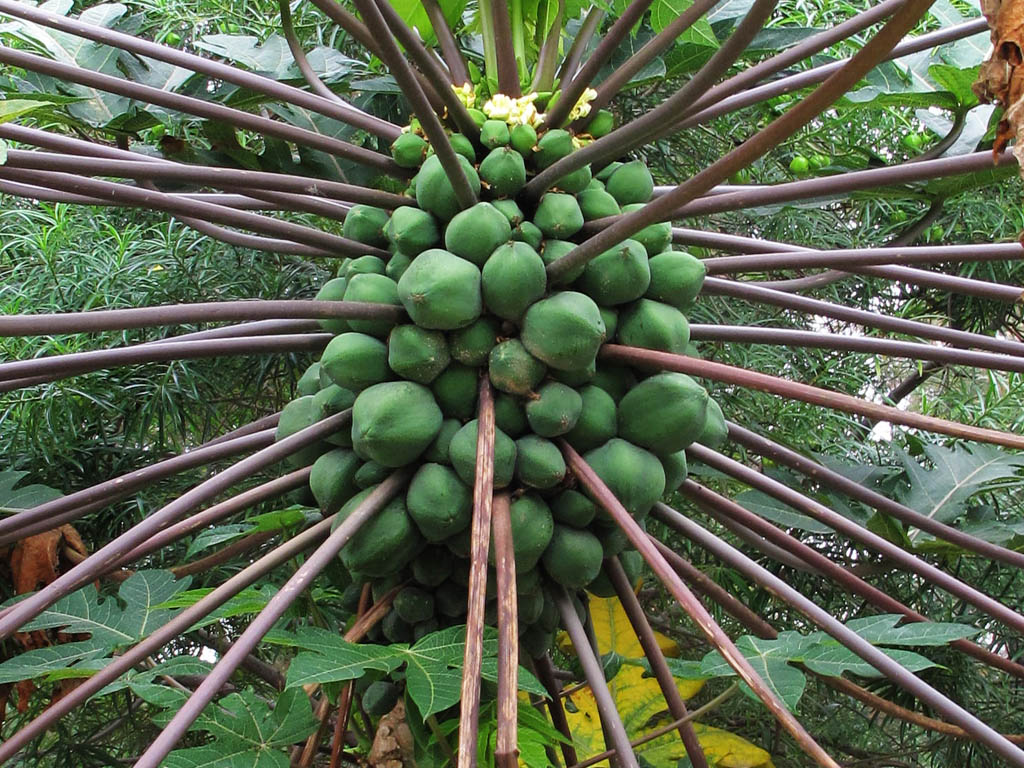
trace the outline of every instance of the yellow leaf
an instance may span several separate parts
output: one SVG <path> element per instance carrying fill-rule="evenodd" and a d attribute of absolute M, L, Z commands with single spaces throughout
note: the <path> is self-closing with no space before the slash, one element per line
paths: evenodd
<path fill-rule="evenodd" d="M 710 763 L 717 768 L 774 768 L 769 753 L 741 737 L 726 731 L 697 723 L 694 727 L 698 738 Z"/>
<path fill-rule="evenodd" d="M 633 629 L 625 612 L 617 598 L 601 598 L 591 595 L 589 605 L 596 638 L 601 653 L 606 654 L 613 651 L 625 658 L 642 658 L 644 654 L 638 638 Z M 672 657 L 678 656 L 678 647 L 671 639 L 659 632 L 655 632 L 655 637 L 664 655 Z M 572 653 L 571 644 L 566 633 L 562 632 L 558 638 L 558 645 L 565 653 Z"/>

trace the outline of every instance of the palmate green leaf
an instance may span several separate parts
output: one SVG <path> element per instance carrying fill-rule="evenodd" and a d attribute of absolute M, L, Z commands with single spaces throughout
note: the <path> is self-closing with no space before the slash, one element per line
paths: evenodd
<path fill-rule="evenodd" d="M 924 451 L 927 458 L 935 467 L 928 470 L 904 452 L 898 454 L 905 468 L 910 487 L 901 494 L 901 501 L 924 516 L 945 523 L 953 522 L 965 513 L 967 502 L 977 494 L 995 489 L 1021 485 L 1024 481 L 1020 473 L 1024 465 L 1024 456 L 1006 452 L 994 446 L 979 444 L 958 444 L 949 448 L 937 445 L 925 445 Z"/>
<path fill-rule="evenodd" d="M 672 77 L 696 70 L 718 49 L 719 42 L 706 15 L 677 37 L 673 49 L 664 56 L 667 77 Z M 652 3 L 650 13 L 651 27 L 656 33 L 661 31 L 692 4 L 691 0 L 656 0 Z"/>
<path fill-rule="evenodd" d="M 13 513 L 62 497 L 61 492 L 53 488 L 39 484 L 30 484 L 15 488 L 29 473 L 21 471 L 6 470 L 0 472 L 0 513 Z M 46 105 L 50 103 L 11 99 L 0 101 L 0 124 L 34 109 L 39 105 Z M 37 105 L 20 112 L 16 105 L 20 101 Z M 11 112 L 5 111 L 14 104 Z"/>
<path fill-rule="evenodd" d="M 812 648 L 800 659 L 809 669 L 820 674 L 831 676 L 839 676 L 846 672 L 865 677 L 879 677 L 884 676 L 875 667 L 862 659 L 852 651 L 834 641 L 830 643 L 823 643 Z M 886 655 L 911 672 L 915 672 L 938 665 L 925 657 L 911 651 L 887 649 L 881 649 Z"/>
<path fill-rule="evenodd" d="M 99 659 L 109 651 L 109 647 L 106 643 L 93 640 L 87 640 L 71 643 L 67 643 L 30 650 L 0 663 L 0 684 L 33 679 L 58 670 L 62 670 L 77 664 L 87 665 L 89 661 Z M 83 666 L 84 669 L 96 669 L 91 666 Z"/>
<path fill-rule="evenodd" d="M 219 701 L 217 706 L 207 708 L 191 729 L 205 731 L 215 738 L 214 743 L 207 746 L 171 752 L 163 765 L 191 768 L 199 766 L 216 766 L 224 768 L 286 768 L 290 761 L 284 748 L 304 739 L 317 728 L 318 722 L 313 715 L 308 697 L 299 689 L 291 689 L 283 692 L 272 706 L 249 690 L 227 696 Z"/>
<path fill-rule="evenodd" d="M 523 691 L 543 697 L 547 697 L 547 691 L 530 671 L 521 666 L 518 669 L 518 688 Z M 482 679 L 497 683 L 498 678 L 498 663 L 496 657 L 487 657 L 482 659 L 480 675 Z"/>
<path fill-rule="evenodd" d="M 290 687 L 316 683 L 325 683 L 351 680 L 361 678 L 369 669 L 390 672 L 398 668 L 407 659 L 387 646 L 362 645 L 345 643 L 337 645 L 329 654 L 312 652 L 298 654 L 290 663 L 286 683 Z"/>
<path fill-rule="evenodd" d="M 804 673 L 788 664 L 791 659 L 801 656 L 818 642 L 815 638 L 794 632 L 782 632 L 776 640 L 768 640 L 751 636 L 740 637 L 736 642 L 736 646 L 767 685 L 790 709 L 794 709 L 802 696 L 806 683 Z M 701 673 L 709 677 L 735 674 L 734 670 L 717 651 L 712 651 L 702 659 Z M 744 692 L 756 700 L 756 695 L 744 685 Z"/>
<path fill-rule="evenodd" d="M 867 641 L 877 645 L 922 646 L 941 646 L 953 641 L 977 635 L 981 631 L 968 625 L 939 622 L 913 622 L 895 626 L 906 618 L 900 614 L 883 614 L 875 616 L 851 620 L 845 625 Z"/>
<path fill-rule="evenodd" d="M 284 37 L 276 34 L 270 36 L 262 43 L 255 36 L 222 34 L 213 34 L 204 36 L 195 42 L 196 48 L 226 59 L 244 68 L 279 80 L 297 74 L 293 69 L 294 61 Z"/>
<path fill-rule="evenodd" d="M 113 597 L 100 598 L 92 584 L 65 597 L 23 627 L 27 631 L 59 628 L 68 633 L 89 633 L 93 641 L 111 648 L 141 639 L 170 618 L 172 611 L 156 607 L 187 589 L 188 579 L 176 580 L 169 571 L 151 570 L 136 572 L 120 586 L 118 594 L 126 606 L 122 607 Z"/>
<path fill-rule="evenodd" d="M 944 64 L 932 64 L 928 69 L 929 76 L 941 87 L 954 95 L 962 108 L 968 108 L 978 104 L 978 99 L 971 87 L 978 77 L 979 67 L 960 68 Z"/>
<path fill-rule="evenodd" d="M 200 552 L 223 543 L 233 541 L 253 531 L 253 526 L 246 523 L 236 523 L 217 526 L 203 530 L 191 541 L 183 559 L 188 560 Z"/>
<path fill-rule="evenodd" d="M 408 25 L 418 31 L 422 39 L 429 45 L 435 44 L 436 38 L 433 27 L 427 14 L 420 0 L 387 0 Z M 457 29 L 463 13 L 467 5 L 466 0 L 439 0 L 438 4 L 450 28 Z"/>
<path fill-rule="evenodd" d="M 827 533 L 831 531 L 829 527 L 799 512 L 770 496 L 758 491 L 745 491 L 735 496 L 734 500 L 746 509 L 763 518 L 788 528 L 793 528 L 813 533 Z"/>

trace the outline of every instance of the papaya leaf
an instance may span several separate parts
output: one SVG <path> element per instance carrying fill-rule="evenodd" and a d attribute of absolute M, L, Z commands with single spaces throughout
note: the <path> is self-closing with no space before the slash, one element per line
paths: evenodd
<path fill-rule="evenodd" d="M 41 484 L 31 484 L 15 488 L 29 473 L 21 471 L 6 470 L 0 472 L 0 513 L 15 513 L 59 498 L 63 495 L 57 490 Z M 5 105 L 10 105 L 14 100 L 0 101 L 0 123 L 5 122 Z M 38 104 L 42 102 L 32 102 Z"/>
<path fill-rule="evenodd" d="M 924 445 L 924 453 L 934 467 L 928 470 L 904 452 L 898 453 L 906 471 L 910 487 L 901 494 L 902 502 L 921 514 L 943 523 L 951 523 L 964 515 L 967 509 L 967 502 L 977 494 L 1011 486 L 1020 486 L 1024 481 L 1019 471 L 1024 467 L 1024 457 L 1001 450 L 994 446 L 978 444 L 965 445 L 958 444 L 949 448 L 937 445 Z M 911 538 L 920 532 L 913 531 Z"/>
<path fill-rule="evenodd" d="M 428 15 L 422 4 L 416 0 L 387 0 L 408 25 L 418 31 L 420 36 L 428 45 L 432 45 L 436 40 L 436 36 Z M 439 0 L 438 4 L 449 26 L 455 29 L 467 4 L 466 0 Z"/>
<path fill-rule="evenodd" d="M 76 664 L 86 664 L 105 655 L 108 649 L 105 644 L 92 640 L 86 640 L 33 649 L 0 663 L 0 683 L 7 683 L 33 679 L 54 671 L 69 668 Z M 95 669 L 89 665 L 88 669 Z"/>
<path fill-rule="evenodd" d="M 793 528 L 813 533 L 827 533 L 831 531 L 829 527 L 808 516 L 796 511 L 787 505 L 764 493 L 752 490 L 743 492 L 735 496 L 734 500 L 746 509 L 763 518 L 788 528 Z"/>
<path fill-rule="evenodd" d="M 217 707 L 208 707 L 193 726 L 192 730 L 206 731 L 214 736 L 215 741 L 204 746 L 172 751 L 162 765 L 173 768 L 286 768 L 291 763 L 285 748 L 305 738 L 316 729 L 318 722 L 313 715 L 308 697 L 300 689 L 290 689 L 283 692 L 272 705 L 248 690 L 230 695 L 220 700 Z"/>
<path fill-rule="evenodd" d="M 935 622 L 913 622 L 895 626 L 905 618 L 900 614 L 884 614 L 851 620 L 845 625 L 870 643 L 881 645 L 916 646 L 942 646 L 950 642 L 979 634 L 979 629 L 962 624 Z"/>
<path fill-rule="evenodd" d="M 846 672 L 865 677 L 882 677 L 882 673 L 848 649 L 835 641 L 820 643 L 805 653 L 801 660 L 809 669 L 820 674 L 832 676 L 839 676 Z M 910 651 L 884 649 L 885 654 L 913 673 L 937 665 L 922 655 Z"/>

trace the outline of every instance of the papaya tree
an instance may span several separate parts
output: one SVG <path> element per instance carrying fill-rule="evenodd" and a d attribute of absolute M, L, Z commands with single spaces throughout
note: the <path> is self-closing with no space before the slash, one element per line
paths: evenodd
<path fill-rule="evenodd" d="M 315 354 L 286 406 L 187 451 L 74 492 L 17 503 L 0 523 L 0 544 L 16 546 L 45 535 L 68 564 L 24 589 L 0 613 L 0 637 L 53 632 L 61 639 L 0 663 L 1 682 L 76 680 L 0 743 L 0 764 L 16 759 L 91 697 L 127 689 L 159 714 L 159 733 L 126 762 L 136 766 L 340 764 L 350 723 L 381 716 L 410 731 L 419 765 L 641 764 L 614 681 L 655 692 L 653 715 L 667 712 L 683 758 L 694 766 L 719 765 L 713 734 L 695 724 L 678 681 L 734 677 L 815 766 L 840 765 L 795 713 L 807 674 L 871 711 L 980 747 L 1003 764 L 1024 766 L 1019 736 L 1004 734 L 921 673 L 935 662 L 905 647 L 943 646 L 996 674 L 1024 678 L 1024 665 L 975 636 L 1024 630 L 1024 616 L 919 548 L 917 538 L 1019 569 L 1021 552 L 954 524 L 948 503 L 992 488 L 1020 469 L 1021 435 L 806 383 L 797 376 L 710 359 L 710 344 L 839 350 L 918 362 L 922 374 L 947 365 L 1017 375 L 1024 345 L 995 328 L 971 330 L 803 295 L 858 275 L 1012 306 L 1022 288 L 923 266 L 1010 262 L 1022 256 L 1019 242 L 937 243 L 934 211 L 861 247 L 827 248 L 680 224 L 718 214 L 885 189 L 931 195 L 933 208 L 962 188 L 1000 184 L 1018 160 L 1005 146 L 1017 136 L 1010 75 L 1020 58 L 1008 4 L 987 3 L 985 17 L 938 24 L 932 0 L 887 0 L 760 56 L 779 1 L 613 2 L 313 0 L 319 23 L 338 29 L 340 43 L 307 52 L 291 14 L 313 10 L 280 3 L 280 35 L 262 42 L 220 34 L 181 49 L 180 35 L 151 42 L 122 5 L 95 5 L 72 17 L 66 7 L 1 0 L 5 100 L 0 101 L 0 194 L 35 200 L 158 211 L 223 244 L 328 265 L 314 298 L 267 298 L 0 316 L 3 336 L 29 337 L 210 325 L 155 341 L 0 362 L 0 392 L 39 391 L 78 375 L 142 363 L 256 355 Z M 739 390 L 844 414 L 861 437 L 875 424 L 972 443 L 923 448 L 930 465 L 907 464 L 916 498 L 888 494 L 734 419 L 713 395 Z M 792 154 L 786 166 L 795 180 L 752 183 L 751 170 L 800 132 L 886 104 L 895 72 L 923 106 L 952 116 L 931 146 L 915 132 L 898 159 L 875 153 L 856 170 L 818 152 Z M 931 620 L 834 558 L 836 540 L 880 558 L 888 572 L 911 575 L 985 616 L 983 627 Z M 162 479 L 228 459 L 232 462 L 88 552 L 71 524 Z M 768 103 L 760 124 L 668 185 L 652 174 L 650 158 L 740 110 Z M 711 650 L 696 666 L 668 658 L 634 590 L 647 569 Z M 722 537 L 722 528 L 785 566 L 808 570 L 858 597 L 867 616 L 837 616 Z M 187 578 L 211 564 L 168 570 L 151 567 L 161 550 L 183 540 L 243 556 L 239 569 L 211 589 L 187 590 Z M 801 616 L 803 632 L 780 631 L 690 562 L 701 551 Z M 689 322 L 707 298 L 826 319 L 820 330 Z M 560 672 L 555 660 L 578 665 L 608 754 L 578 755 Z M 614 597 L 637 638 L 631 672 L 614 674 L 589 603 Z M 311 589 L 335 589 L 344 616 L 296 622 L 296 609 Z M 670 75 L 674 90 L 635 116 L 625 107 L 632 91 Z M 195 633 L 219 653 L 214 664 L 173 650 Z M 272 702 L 231 682 L 243 667 L 276 693 Z M 292 571 L 273 595 L 257 589 L 271 571 Z M 286 674 L 258 657 L 267 644 L 289 660 Z M 715 617 L 724 611 L 749 632 L 734 640 Z M 296 504 L 263 516 L 248 511 L 285 496 Z M 208 628 L 224 623 L 238 635 L 219 646 Z M 977 53 L 992 27 L 993 52 L 983 65 Z M 816 57 L 846 44 L 850 55 L 821 63 Z M 116 596 L 98 592 L 95 582 L 120 584 Z M 748 488 L 744 504 L 722 490 Z M 851 501 L 876 516 L 847 514 Z M 831 321 L 860 331 L 831 333 Z"/>

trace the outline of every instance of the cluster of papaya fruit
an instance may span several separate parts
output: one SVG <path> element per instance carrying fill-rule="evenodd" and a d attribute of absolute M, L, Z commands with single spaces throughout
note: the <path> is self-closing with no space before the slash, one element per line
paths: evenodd
<path fill-rule="evenodd" d="M 574 249 L 585 222 L 635 210 L 651 198 L 654 180 L 642 161 L 612 163 L 593 176 L 589 165 L 565 177 L 524 214 L 518 196 L 529 176 L 572 152 L 579 141 L 567 130 L 551 129 L 538 136 L 532 126 L 486 119 L 477 145 L 457 134 L 451 137 L 464 173 L 483 202 L 461 211 L 450 179 L 424 138 L 414 131 L 403 134 L 391 148 L 399 164 L 419 168 L 408 190 L 409 204 L 389 212 L 363 205 L 353 206 L 342 225 L 345 237 L 391 251 L 387 261 L 369 255 L 347 261 L 319 292 L 318 299 L 401 304 L 411 322 L 399 325 L 364 319 L 322 321 L 335 336 L 299 382 L 299 396 L 281 412 L 279 438 L 351 406 L 351 428 L 293 457 L 296 467 L 311 464 L 310 489 L 323 512 L 345 518 L 395 467 L 416 466 L 407 490 L 368 522 L 341 552 L 341 564 L 353 581 L 347 597 L 354 601 L 363 582 L 371 582 L 375 596 L 404 583 L 379 631 L 390 642 L 411 641 L 439 627 L 464 622 L 469 570 L 470 526 L 477 443 L 477 403 L 480 377 L 487 375 L 496 392 L 495 488 L 510 491 L 520 630 L 525 648 L 538 655 L 550 646 L 559 621 L 548 584 L 613 594 L 602 560 L 622 552 L 630 572 L 641 565 L 622 531 L 574 482 L 555 439 L 562 438 L 580 453 L 641 525 L 658 498 L 682 484 L 687 472 L 684 448 L 695 440 L 715 445 L 726 435 L 722 412 L 701 385 L 681 373 L 648 374 L 598 361 L 598 349 L 607 341 L 676 353 L 692 352 L 685 311 L 699 292 L 705 271 L 699 258 L 671 248 L 671 226 L 655 223 L 558 280 L 548 281 L 546 266 Z M 487 620 L 495 620 L 495 581 L 489 580 Z"/>

